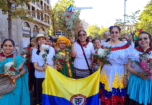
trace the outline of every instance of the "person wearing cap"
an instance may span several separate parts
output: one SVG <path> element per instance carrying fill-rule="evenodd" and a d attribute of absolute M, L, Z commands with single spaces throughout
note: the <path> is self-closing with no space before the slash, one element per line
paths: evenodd
<path fill-rule="evenodd" d="M 45 50 L 41 48 L 41 46 L 46 44 L 47 40 L 49 40 L 49 37 L 48 37 L 43 34 L 38 34 L 34 39 L 34 40 L 37 44 L 37 50 L 36 47 L 34 50 L 33 48 L 32 55 L 32 60 L 35 70 L 35 85 L 34 83 L 35 95 L 36 101 L 35 105 L 41 104 L 42 87 L 42 83 L 45 77 L 45 72 L 44 72 L 47 65 L 43 63 L 45 62 L 44 61 L 41 54 L 40 56 L 40 53 Z M 50 48 L 47 51 L 47 58 L 46 62 L 49 66 L 53 67 L 53 61 L 52 59 L 55 54 L 54 49 L 52 47 L 48 47 Z"/>
<path fill-rule="evenodd" d="M 56 54 L 64 54 L 66 56 L 67 60 L 66 61 L 62 61 L 62 64 L 56 64 L 54 65 L 55 69 L 57 69 L 59 72 L 68 77 L 73 78 L 73 66 L 71 62 L 72 62 L 71 59 L 71 50 L 67 49 L 67 46 L 71 45 L 70 44 L 70 40 L 64 37 L 59 37 L 57 40 L 57 45 L 59 49 L 60 50 L 56 51 Z"/>
<path fill-rule="evenodd" d="M 52 46 L 53 42 L 53 39 L 50 35 L 49 40 L 47 40 L 47 45 L 51 46 L 52 48 L 53 44 Z"/>

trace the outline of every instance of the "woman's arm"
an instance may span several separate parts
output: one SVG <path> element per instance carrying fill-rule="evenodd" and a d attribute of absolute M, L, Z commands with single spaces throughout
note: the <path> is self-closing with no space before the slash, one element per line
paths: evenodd
<path fill-rule="evenodd" d="M 26 71 L 24 67 L 22 67 L 19 74 L 11 76 L 12 79 L 16 79 L 20 77 L 25 74 Z"/>
<path fill-rule="evenodd" d="M 36 62 L 32 63 L 34 64 L 34 68 L 39 71 L 44 71 L 46 69 L 43 67 L 38 66 L 38 63 Z"/>
<path fill-rule="evenodd" d="M 71 46 L 71 56 L 74 57 L 76 56 L 76 52 L 74 48 L 74 38 L 70 38 Z"/>
<path fill-rule="evenodd" d="M 127 66 L 127 70 L 131 73 L 137 76 L 138 76 L 143 79 L 148 79 L 150 77 L 148 75 L 144 75 L 144 72 L 139 72 L 132 68 L 132 62 L 133 61 L 129 60 Z"/>

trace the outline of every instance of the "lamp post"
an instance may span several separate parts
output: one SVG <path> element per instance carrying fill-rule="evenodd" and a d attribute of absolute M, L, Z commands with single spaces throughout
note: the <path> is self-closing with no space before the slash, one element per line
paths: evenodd
<path fill-rule="evenodd" d="M 124 32 L 125 34 L 126 22 L 126 15 L 125 17 L 126 13 L 126 1 L 128 0 L 124 0 Z"/>

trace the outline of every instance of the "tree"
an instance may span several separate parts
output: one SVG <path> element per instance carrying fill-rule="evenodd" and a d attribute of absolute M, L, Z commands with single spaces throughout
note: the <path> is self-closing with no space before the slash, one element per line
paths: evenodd
<path fill-rule="evenodd" d="M 100 29 L 97 25 L 90 25 L 90 27 L 89 25 L 87 29 L 86 29 L 88 36 L 92 36 L 94 38 L 98 38 L 99 37 L 99 33 Z"/>
<path fill-rule="evenodd" d="M 55 4 L 54 7 L 51 7 L 51 18 L 50 16 L 51 20 L 51 25 L 50 29 L 51 31 L 51 35 L 55 35 L 55 31 L 60 30 L 66 30 L 64 26 L 63 27 L 63 23 L 62 25 L 59 18 L 65 11 L 66 13 L 67 9 L 70 5 L 74 6 L 74 0 L 59 0 L 61 1 L 57 1 L 59 2 Z"/>
<path fill-rule="evenodd" d="M 138 15 L 140 11 L 141 10 L 138 10 L 134 12 L 130 15 L 125 14 L 126 20 L 124 24 L 124 21 L 123 20 L 119 18 L 117 19 L 116 20 L 115 25 L 120 26 L 121 29 L 124 29 L 124 25 L 125 23 L 127 27 L 127 28 L 126 32 L 131 33 L 134 31 L 135 24 L 137 23 L 138 19 Z M 122 30 L 122 33 L 124 33 L 124 30 Z"/>
<path fill-rule="evenodd" d="M 31 18 L 26 18 L 26 14 L 27 12 L 25 6 L 28 5 L 29 2 L 35 2 L 39 0 L 0 0 L 0 9 L 2 9 L 3 14 L 8 14 L 8 20 L 7 18 L 8 22 L 8 30 L 9 38 L 13 39 L 12 38 L 12 19 L 15 18 L 19 18 L 24 19 L 31 20 Z"/>
<path fill-rule="evenodd" d="M 136 29 L 143 29 L 143 30 L 148 32 L 151 33 L 152 33 L 152 0 L 150 1 L 149 2 L 145 7 L 143 11 L 141 13 L 139 17 L 139 22 L 137 22 L 136 27 Z"/>
<path fill-rule="evenodd" d="M 75 27 L 73 31 L 74 31 L 74 36 L 77 37 L 77 35 L 80 30 L 84 30 L 83 26 L 82 21 L 78 19 L 79 20 L 76 20 L 74 27 Z"/>
<path fill-rule="evenodd" d="M 104 33 L 109 31 L 108 27 L 101 27 L 99 33 L 99 38 L 102 39 L 103 39 L 103 37 Z"/>
<path fill-rule="evenodd" d="M 79 19 L 79 16 L 80 12 L 81 11 L 77 10 L 70 12 L 66 11 L 71 4 L 73 8 L 74 6 L 74 1 L 72 0 L 60 0 L 59 2 L 55 4 L 55 5 L 51 10 L 52 15 L 51 16 L 51 25 L 50 29 L 52 33 L 52 35 L 55 35 L 55 31 L 60 31 L 58 30 L 66 31 L 66 34 L 68 38 L 70 34 L 71 37 L 71 35 L 75 35 L 76 30 L 78 29 L 77 26 L 78 25 L 82 24 L 81 23 Z M 82 28 L 81 26 L 80 28 Z"/>

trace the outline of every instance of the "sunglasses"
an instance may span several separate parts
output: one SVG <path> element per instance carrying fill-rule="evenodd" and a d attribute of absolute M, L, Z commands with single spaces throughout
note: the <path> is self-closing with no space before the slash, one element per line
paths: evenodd
<path fill-rule="evenodd" d="M 140 38 L 138 39 L 139 41 L 146 40 L 149 38 L 145 37 L 144 38 Z"/>
<path fill-rule="evenodd" d="M 113 33 L 117 34 L 120 32 L 116 31 L 116 32 L 113 31 L 112 30 L 111 34 L 115 34 Z"/>
<path fill-rule="evenodd" d="M 87 35 L 85 34 L 82 34 L 78 35 L 78 37 L 81 37 Z"/>

